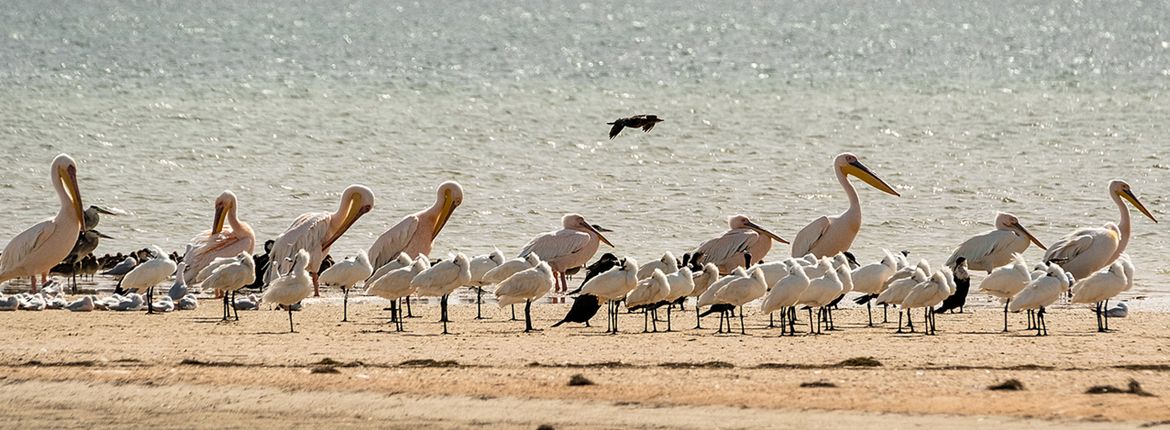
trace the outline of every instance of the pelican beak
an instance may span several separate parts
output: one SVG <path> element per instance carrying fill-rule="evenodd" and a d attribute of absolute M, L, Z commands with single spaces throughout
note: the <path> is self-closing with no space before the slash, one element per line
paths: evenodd
<path fill-rule="evenodd" d="M 95 230 L 90 230 L 94 233 L 99 237 L 107 239 L 114 239 L 113 237 L 109 236 Z"/>
<path fill-rule="evenodd" d="M 433 227 L 433 233 L 432 238 L 437 237 L 453 213 L 455 209 L 459 204 L 451 197 L 451 193 L 449 191 L 444 193 L 443 202 L 438 216 Z"/>
<path fill-rule="evenodd" d="M 331 245 L 345 233 L 359 218 L 372 209 L 372 205 L 357 206 L 356 196 L 349 202 L 343 215 L 342 222 L 338 229 L 325 241 L 321 248 L 323 252 L 329 249 Z"/>
<path fill-rule="evenodd" d="M 600 230 L 589 224 L 585 223 L 586 228 L 587 228 L 599 237 L 600 241 L 612 247 L 616 247 L 602 235 Z"/>
<path fill-rule="evenodd" d="M 758 232 L 767 236 L 774 240 L 784 244 L 789 244 L 790 242 L 767 230 L 748 220 L 747 226 Z"/>
<path fill-rule="evenodd" d="M 1122 191 L 1121 196 L 1127 200 L 1136 208 L 1151 220 L 1156 223 L 1158 222 L 1154 216 L 1148 210 L 1129 189 L 1127 189 Z"/>
<path fill-rule="evenodd" d="M 211 230 L 211 235 L 216 235 L 222 231 L 226 216 L 226 211 L 224 207 L 217 205 L 215 209 L 215 212 L 213 220 L 213 226 Z"/>
<path fill-rule="evenodd" d="M 77 181 L 76 170 L 72 165 L 63 169 L 59 174 L 65 188 L 70 195 L 71 203 L 75 212 L 80 228 L 84 230 L 84 211 L 82 207 L 82 202 Z"/>
<path fill-rule="evenodd" d="M 1027 237 L 1030 241 L 1043 250 L 1047 250 L 1047 247 L 1044 245 L 1034 236 L 1025 228 L 1021 224 L 1017 223 L 1014 226 L 1017 230 Z"/>
<path fill-rule="evenodd" d="M 882 191 L 895 196 L 900 196 L 900 194 L 884 181 L 877 176 L 867 167 L 859 161 L 850 162 L 844 169 L 845 173 L 855 176 L 868 184 Z"/>

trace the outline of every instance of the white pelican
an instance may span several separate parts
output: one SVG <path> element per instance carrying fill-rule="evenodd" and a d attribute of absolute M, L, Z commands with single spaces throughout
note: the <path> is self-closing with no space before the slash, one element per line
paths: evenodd
<path fill-rule="evenodd" d="M 371 277 L 373 270 L 370 260 L 365 251 L 359 251 L 355 257 L 348 257 L 332 266 L 320 274 L 319 281 L 323 285 L 339 287 L 343 292 L 343 322 L 347 322 L 348 293 L 351 288 Z"/>
<path fill-rule="evenodd" d="M 1097 318 L 1098 332 L 1108 332 L 1107 326 L 1102 323 L 1108 319 L 1108 311 L 1107 301 L 1129 288 L 1132 284 L 1133 271 L 1131 266 L 1126 265 L 1122 260 L 1128 258 L 1124 255 L 1108 267 L 1096 272 L 1089 276 L 1076 282 L 1072 287 L 1072 303 L 1090 303 L 1095 304 L 1095 311 Z"/>
<path fill-rule="evenodd" d="M 1025 228 L 1020 223 L 1017 217 L 1009 213 L 997 213 L 995 221 L 995 230 L 988 231 L 971 237 L 958 246 L 952 253 L 944 265 L 954 269 L 958 257 L 966 257 L 968 269 L 989 272 L 996 268 L 1011 263 L 1013 254 L 1023 254 L 1031 242 L 1043 250 L 1048 249 Z"/>
<path fill-rule="evenodd" d="M 532 301 L 544 296 L 551 290 L 555 282 L 552 270 L 547 263 L 541 262 L 536 266 L 514 274 L 498 284 L 495 293 L 499 300 L 500 307 L 525 302 L 525 333 L 533 331 L 531 315 L 531 307 Z"/>
<path fill-rule="evenodd" d="M 403 332 L 403 318 L 400 314 L 399 307 L 399 300 L 416 292 L 411 280 L 431 266 L 426 258 L 419 258 L 410 265 L 390 271 L 381 276 L 374 278 L 368 283 L 366 294 L 380 297 L 391 300 L 391 322 L 395 324 L 395 331 Z"/>
<path fill-rule="evenodd" d="M 767 255 L 772 246 L 772 240 L 785 244 L 790 243 L 753 222 L 746 215 L 734 215 L 728 219 L 730 230 L 717 237 L 709 239 L 700 244 L 692 253 L 698 264 L 715 263 L 722 274 L 730 273 L 735 267 L 742 266 L 747 267 L 759 262 Z M 752 261 L 745 263 L 745 254 L 750 254 Z"/>
<path fill-rule="evenodd" d="M 787 331 L 791 335 L 795 335 L 795 306 L 799 298 L 809 286 L 811 281 L 805 273 L 802 267 L 798 265 L 790 265 L 786 275 L 775 282 L 761 304 L 761 313 L 770 314 L 777 311 L 781 311 L 781 336 Z M 787 329 L 784 325 L 787 321 Z"/>
<path fill-rule="evenodd" d="M 470 267 L 471 277 L 467 286 L 476 289 L 476 301 L 477 315 L 475 319 L 484 319 L 482 316 L 482 299 L 483 287 L 490 284 L 483 279 L 487 272 L 499 266 L 504 263 L 506 259 L 500 250 L 496 249 L 492 253 L 472 257 L 470 261 Z"/>
<path fill-rule="evenodd" d="M 56 216 L 38 223 L 19 234 L 8 242 L 0 256 L 0 285 L 9 280 L 27 276 L 31 278 L 31 291 L 35 292 L 37 288 L 36 275 L 42 275 L 42 284 L 46 281 L 47 274 L 51 268 L 65 259 L 73 248 L 80 234 L 84 217 L 81 198 L 77 182 L 76 162 L 66 154 L 56 156 L 51 164 L 51 183 L 57 194 L 61 206 Z"/>
<path fill-rule="evenodd" d="M 931 313 L 934 307 L 938 305 L 953 293 L 950 280 L 952 276 L 950 269 L 945 266 L 933 274 L 928 280 L 913 287 L 902 301 L 901 308 L 907 313 L 908 323 L 913 331 L 911 311 L 917 308 L 925 308 L 924 325 L 923 333 L 927 335 L 935 335 L 934 319 Z"/>
<path fill-rule="evenodd" d="M 791 252 L 792 257 L 801 257 L 808 254 L 818 257 L 830 256 L 848 250 L 861 228 L 862 216 L 859 198 L 855 189 L 847 179 L 847 175 L 851 175 L 882 191 L 895 196 L 901 195 L 877 176 L 854 155 L 850 153 L 842 153 L 835 158 L 834 163 L 835 176 L 849 198 L 849 208 L 844 212 L 835 216 L 823 216 L 813 221 L 798 232 L 792 243 Z"/>
<path fill-rule="evenodd" d="M 240 220 L 237 211 L 238 202 L 235 194 L 226 189 L 214 202 L 214 212 L 212 228 L 199 234 L 190 240 L 190 247 L 184 254 L 182 261 L 186 263 L 186 268 L 182 275 L 187 283 L 194 283 L 196 275 L 216 258 L 237 256 L 240 252 L 247 252 L 250 256 L 254 251 L 255 235 L 250 225 Z"/>
<path fill-rule="evenodd" d="M 643 333 L 649 332 L 647 324 L 651 318 L 656 319 L 656 316 L 652 317 L 650 310 L 657 306 L 670 292 L 670 286 L 665 274 L 659 269 L 655 268 L 650 277 L 638 281 L 634 289 L 628 292 L 624 301 L 628 310 L 642 309 L 644 318 L 644 328 Z M 654 327 L 654 331 L 657 332 L 656 321 Z"/>
<path fill-rule="evenodd" d="M 318 271 L 322 261 L 333 243 L 339 238 L 361 217 L 373 208 L 374 196 L 370 189 L 361 185 L 351 185 L 342 192 L 339 208 L 336 212 L 307 213 L 300 216 L 282 233 L 276 239 L 270 255 L 270 264 L 272 268 L 280 268 L 282 263 L 303 249 L 309 253 L 309 260 L 305 265 L 312 280 L 314 296 L 319 295 L 318 286 Z M 270 284 L 279 274 L 280 270 L 270 270 L 265 273 L 265 283 Z"/>
<path fill-rule="evenodd" d="M 1051 263 L 1045 276 L 1040 277 L 1030 282 L 1013 300 L 1009 306 L 1010 311 L 1029 310 L 1038 309 L 1036 316 L 1036 324 L 1037 336 L 1048 335 L 1044 316 L 1046 307 L 1056 302 L 1069 289 L 1069 282 L 1064 271 L 1059 264 Z"/>
<path fill-rule="evenodd" d="M 235 293 L 239 290 L 255 281 L 255 263 L 251 255 L 245 251 L 241 251 L 227 263 L 218 265 L 202 282 L 201 288 L 213 291 L 217 295 L 222 295 L 224 312 L 223 321 L 227 321 L 233 309 L 237 309 L 236 318 L 238 322 L 238 308 L 235 308 Z"/>
<path fill-rule="evenodd" d="M 766 278 L 762 270 L 756 269 L 751 272 L 750 276 L 733 280 L 717 291 L 715 299 L 720 303 L 728 304 L 739 308 L 739 317 L 741 324 L 741 334 L 746 334 L 744 324 L 744 315 L 745 311 L 743 305 L 764 296 L 767 289 Z M 730 319 L 727 326 L 730 333 Z"/>
<path fill-rule="evenodd" d="M 263 295 L 263 302 L 281 305 L 288 311 L 290 327 L 290 333 L 295 332 L 292 318 L 293 306 L 313 294 L 313 278 L 306 269 L 313 258 L 306 249 L 299 249 L 292 259 L 292 267 L 290 271 L 284 274 L 279 274 L 277 270 L 270 270 L 269 273 L 277 273 L 278 277 L 268 282 L 268 286 Z"/>
<path fill-rule="evenodd" d="M 615 300 L 624 299 L 626 295 L 637 286 L 637 263 L 635 259 L 627 257 L 617 266 L 585 282 L 580 289 L 581 294 L 589 294 L 609 302 L 608 313 L 609 318 L 607 332 L 617 334 L 617 326 L 618 312 Z"/>
<path fill-rule="evenodd" d="M 124 291 L 133 291 L 146 294 L 146 300 L 148 307 L 148 313 L 153 313 L 153 291 L 156 285 L 169 279 L 171 275 L 176 273 L 177 266 L 175 262 L 169 259 L 163 250 L 153 245 L 148 248 L 153 258 L 136 266 L 124 276 L 119 288 Z"/>
<path fill-rule="evenodd" d="M 459 253 L 453 258 L 439 262 L 420 273 L 410 282 L 418 296 L 429 296 L 440 297 L 441 319 L 443 326 L 443 334 L 448 334 L 447 325 L 449 321 L 447 309 L 449 295 L 457 288 L 467 283 L 470 279 L 470 263 L 466 255 Z"/>
<path fill-rule="evenodd" d="M 851 274 L 854 290 L 869 296 L 875 296 L 881 293 L 884 289 L 888 280 L 894 275 L 897 270 L 898 259 L 886 249 L 882 249 L 884 256 L 879 262 L 865 265 L 853 270 Z M 867 311 L 869 319 L 868 326 L 873 327 L 872 310 L 872 304 L 870 300 L 866 300 Z"/>
<path fill-rule="evenodd" d="M 1156 223 L 1156 219 L 1136 197 L 1129 184 L 1121 180 L 1112 180 L 1109 185 L 1109 195 L 1120 211 L 1120 219 L 1118 224 L 1108 223 L 1102 228 L 1086 228 L 1078 230 L 1060 239 L 1050 247 L 1043 257 L 1044 262 L 1056 262 L 1076 279 L 1085 277 L 1115 261 L 1125 250 L 1131 236 L 1131 227 L 1130 212 L 1123 199 L 1129 202 L 1143 214 Z"/>
<path fill-rule="evenodd" d="M 565 214 L 562 219 L 563 229 L 556 231 L 543 233 L 532 239 L 519 253 L 520 258 L 532 253 L 537 253 L 543 261 L 548 262 L 555 274 L 557 282 L 556 291 L 566 291 L 567 282 L 564 271 L 586 265 L 598 249 L 601 241 L 613 248 L 612 243 L 601 234 L 603 230 L 596 228 L 587 222 L 583 216 L 576 214 Z"/>
<path fill-rule="evenodd" d="M 655 269 L 662 271 L 664 275 L 677 272 L 679 266 L 678 261 L 671 252 L 667 251 L 660 259 L 649 262 L 639 267 L 637 275 L 639 280 L 647 279 L 651 277 Z"/>
<path fill-rule="evenodd" d="M 665 276 L 669 285 L 669 292 L 664 301 L 667 307 L 667 332 L 672 331 L 671 322 L 671 311 L 674 304 L 682 304 L 685 300 L 693 291 L 695 287 L 695 282 L 694 275 L 689 267 L 681 267 L 676 272 Z"/>
<path fill-rule="evenodd" d="M 375 268 L 379 267 L 396 258 L 401 252 L 411 256 L 430 255 L 433 242 L 448 221 L 454 211 L 463 202 L 463 189 L 457 182 L 443 182 L 438 188 L 436 200 L 431 207 L 405 217 L 395 225 L 384 232 L 371 246 L 368 252 L 369 257 Z"/>
<path fill-rule="evenodd" d="M 983 292 L 998 298 L 1004 302 L 1004 332 L 1008 332 L 1008 313 L 1011 300 L 1025 288 L 1032 279 L 1031 274 L 1023 257 L 1018 253 L 1013 255 L 1011 264 L 998 267 L 991 272 L 981 283 L 980 288 Z"/>

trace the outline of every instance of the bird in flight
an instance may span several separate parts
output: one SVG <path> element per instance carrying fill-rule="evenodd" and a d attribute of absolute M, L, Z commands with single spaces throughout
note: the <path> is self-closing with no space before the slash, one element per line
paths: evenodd
<path fill-rule="evenodd" d="M 665 121 L 654 115 L 636 115 L 631 117 L 621 118 L 607 124 L 613 126 L 610 131 L 609 135 L 610 139 L 615 138 L 625 127 L 636 128 L 642 128 L 644 132 L 648 132 L 659 122 Z"/>

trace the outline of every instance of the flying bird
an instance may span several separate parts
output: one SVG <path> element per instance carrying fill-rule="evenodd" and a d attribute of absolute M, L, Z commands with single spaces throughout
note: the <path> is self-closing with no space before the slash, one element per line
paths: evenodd
<path fill-rule="evenodd" d="M 625 127 L 634 128 L 640 128 L 645 132 L 649 132 L 658 123 L 664 121 L 656 115 L 647 115 L 643 114 L 624 118 L 620 118 L 606 124 L 613 126 L 609 133 L 609 137 L 612 141 Z"/>

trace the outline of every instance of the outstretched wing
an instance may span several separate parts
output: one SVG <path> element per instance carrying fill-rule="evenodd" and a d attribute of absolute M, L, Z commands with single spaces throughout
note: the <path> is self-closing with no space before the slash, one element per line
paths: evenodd
<path fill-rule="evenodd" d="M 625 121 L 622 119 L 618 119 L 612 123 L 608 123 L 613 125 L 609 133 L 609 138 L 614 139 L 621 131 L 625 125 Z"/>

